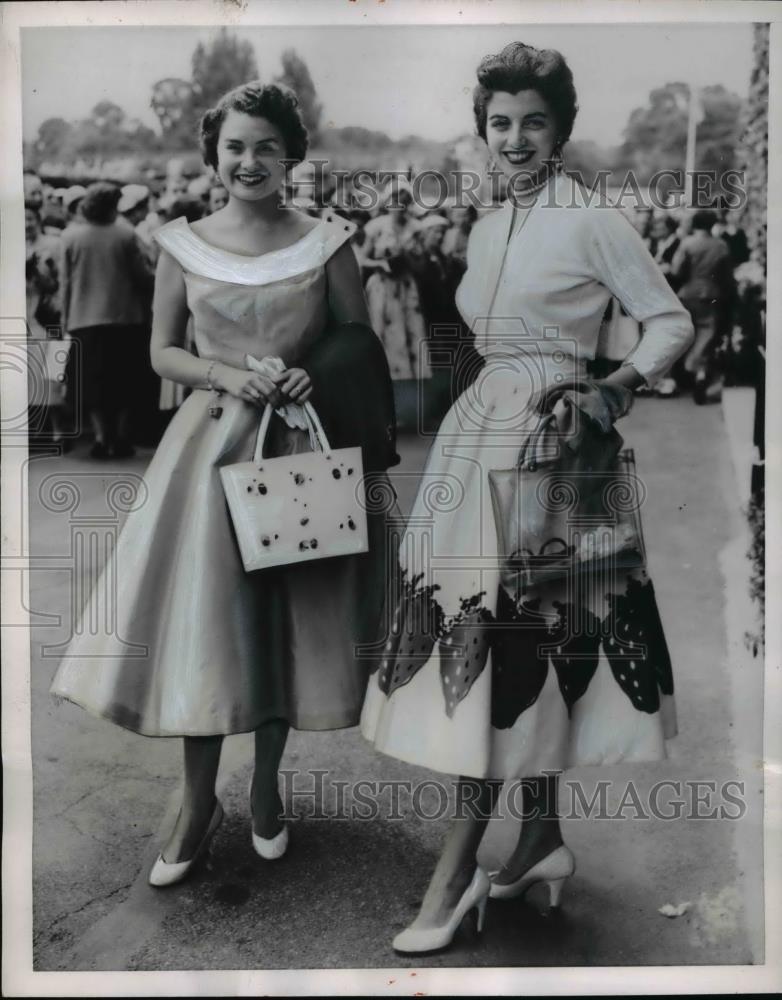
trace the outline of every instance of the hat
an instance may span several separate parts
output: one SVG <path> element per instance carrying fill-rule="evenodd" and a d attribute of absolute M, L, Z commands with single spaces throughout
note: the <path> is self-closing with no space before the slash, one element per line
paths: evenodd
<path fill-rule="evenodd" d="M 65 207 L 70 208 L 74 202 L 83 198 L 86 193 L 86 188 L 80 185 L 74 185 L 67 188 L 62 195 L 62 200 Z"/>
<path fill-rule="evenodd" d="M 429 215 L 420 222 L 420 228 L 424 230 L 440 226 L 449 228 L 451 224 L 443 215 Z"/>
<path fill-rule="evenodd" d="M 149 188 L 143 185 L 135 184 L 129 184 L 121 187 L 121 197 L 117 206 L 117 210 L 121 213 L 130 211 L 149 198 L 150 193 Z"/>

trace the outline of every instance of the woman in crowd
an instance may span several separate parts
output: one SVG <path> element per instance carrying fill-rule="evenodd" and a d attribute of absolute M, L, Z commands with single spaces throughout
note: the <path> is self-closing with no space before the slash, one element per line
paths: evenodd
<path fill-rule="evenodd" d="M 80 222 L 67 227 L 62 236 L 62 313 L 64 326 L 78 346 L 77 362 L 81 377 L 81 395 L 95 435 L 90 455 L 97 459 L 130 457 L 134 452 L 130 438 L 130 419 L 135 381 L 140 361 L 139 345 L 143 340 L 146 304 L 151 286 L 151 275 L 137 236 L 127 223 L 117 221 L 117 206 L 121 196 L 119 188 L 106 182 L 91 184 L 81 201 Z"/>
<path fill-rule="evenodd" d="M 365 241 L 361 249 L 362 269 L 370 274 L 365 285 L 371 323 L 385 350 L 393 380 L 400 427 L 416 425 L 416 406 L 419 380 L 428 379 L 431 373 L 426 352 L 423 345 L 427 332 L 421 308 L 418 290 L 410 265 L 410 257 L 420 225 L 412 211 L 412 194 L 408 184 L 401 183 L 396 192 L 390 185 L 384 201 L 385 213 L 369 221 L 365 227 Z"/>
<path fill-rule="evenodd" d="M 312 396 L 333 446 L 362 445 L 365 474 L 380 476 L 395 459 L 391 384 L 380 344 L 366 325 L 367 312 L 356 263 L 348 242 L 354 228 L 341 218 L 315 220 L 283 205 L 279 195 L 290 165 L 306 156 L 307 138 L 294 93 L 283 86 L 251 83 L 229 92 L 201 120 L 201 144 L 205 163 L 216 170 L 230 198 L 224 208 L 194 223 L 179 216 L 156 232 L 161 251 L 156 277 L 151 361 L 157 373 L 193 390 L 173 418 L 146 473 L 146 500 L 128 516 L 111 571 L 119 581 L 116 632 L 126 643 L 119 651 L 112 636 L 77 632 L 53 683 L 53 692 L 137 733 L 184 738 L 184 791 L 181 810 L 149 877 L 158 888 L 182 880 L 208 845 L 224 814 L 214 790 L 223 736 L 255 731 L 255 768 L 250 788 L 253 849 L 266 860 L 282 857 L 288 844 L 288 828 L 282 821 L 277 775 L 289 728 L 324 730 L 357 725 L 366 684 L 366 670 L 354 657 L 354 644 L 375 641 L 384 596 L 383 514 L 369 513 L 370 552 L 253 573 L 244 572 L 221 486 L 220 467 L 252 459 L 263 407 L 283 408 L 268 430 L 267 457 L 310 449 L 299 406 Z M 198 357 L 183 348 L 189 316 L 193 318 Z M 147 650 L 147 656 L 129 656 L 128 648 Z"/>
<path fill-rule="evenodd" d="M 425 382 L 422 397 L 423 410 L 419 425 L 434 431 L 453 401 L 452 390 L 458 379 L 458 359 L 462 355 L 461 321 L 454 299 L 457 284 L 451 260 L 443 251 L 443 242 L 449 228 L 447 217 L 434 213 L 422 219 L 415 241 L 408 254 L 409 265 L 416 281 L 421 309 L 426 329 L 432 343 L 434 359 L 430 378 Z M 438 364 L 440 358 L 447 359 Z"/>
<path fill-rule="evenodd" d="M 460 280 L 467 266 L 467 246 L 470 232 L 477 219 L 477 209 L 472 205 L 458 205 L 454 204 L 448 208 L 447 214 L 451 225 L 443 238 L 442 251 L 450 263 L 454 276 Z"/>
<path fill-rule="evenodd" d="M 671 286 L 676 291 L 677 284 L 672 272 L 672 261 L 681 242 L 678 222 L 671 214 L 663 213 L 655 217 L 652 228 L 652 234 L 654 241 L 654 256 L 655 260 Z"/>
<path fill-rule="evenodd" d="M 81 221 L 81 205 L 87 189 L 81 185 L 72 185 L 63 191 L 62 201 L 66 214 L 66 228 Z"/>
<path fill-rule="evenodd" d="M 71 342 L 61 337 L 60 287 L 58 268 L 60 253 L 59 238 L 42 232 L 41 217 L 36 207 L 25 207 L 26 258 L 25 263 L 27 318 L 29 358 L 28 371 L 28 407 L 45 407 L 51 426 L 51 439 L 64 452 L 70 450 L 70 443 L 64 435 L 67 398 L 66 364 Z"/>
<path fill-rule="evenodd" d="M 499 898 L 521 895 L 534 882 L 548 882 L 553 906 L 574 867 L 573 855 L 563 842 L 556 811 L 556 773 L 571 765 L 656 760 L 665 755 L 664 739 L 675 732 L 670 662 L 650 580 L 641 568 L 606 578 L 607 587 L 588 587 L 577 607 L 568 580 L 530 587 L 519 600 L 499 585 L 496 532 L 487 482 L 490 469 L 510 469 L 546 406 L 565 427 L 571 411 L 563 399 L 567 386 L 583 384 L 586 361 L 594 356 L 601 319 L 612 295 L 646 328 L 639 344 L 618 370 L 590 386 L 595 415 L 607 426 L 628 408 L 632 389 L 659 376 L 692 341 L 692 324 L 632 226 L 612 207 L 590 204 L 588 194 L 560 169 L 562 147 L 569 138 L 578 106 L 571 73 L 561 54 L 516 43 L 481 62 L 473 101 L 477 130 L 509 182 L 510 201 L 478 222 L 470 235 L 467 270 L 456 300 L 486 362 L 476 384 L 459 398 L 442 422 L 399 553 L 403 586 L 384 656 L 370 684 L 362 717 L 362 731 L 384 754 L 460 777 L 456 799 L 473 807 L 455 820 L 416 919 L 393 942 L 398 952 L 417 953 L 448 946 L 465 913 L 477 907 L 480 920 L 489 893 Z M 523 821 L 518 843 L 492 883 L 475 856 L 495 801 L 496 787 L 489 779 L 523 779 Z M 434 503 L 431 483 L 459 482 L 458 501 Z"/>

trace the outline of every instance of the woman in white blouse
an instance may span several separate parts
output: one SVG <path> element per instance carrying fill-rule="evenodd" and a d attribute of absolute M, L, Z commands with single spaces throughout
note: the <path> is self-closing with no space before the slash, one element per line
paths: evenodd
<path fill-rule="evenodd" d="M 601 321 L 611 295 L 643 326 L 643 337 L 618 370 L 596 384 L 635 388 L 662 375 L 692 341 L 692 324 L 636 231 L 618 210 L 594 199 L 561 170 L 561 148 L 570 135 L 577 108 L 571 72 L 560 54 L 515 43 L 480 63 L 474 101 L 477 129 L 509 183 L 509 202 L 474 225 L 467 250 L 468 267 L 456 299 L 485 363 L 475 383 L 459 397 L 440 428 L 400 550 L 401 587 L 386 650 L 368 691 L 362 715 L 362 732 L 385 754 L 459 777 L 456 800 L 473 806 L 456 818 L 416 919 L 393 942 L 399 952 L 418 953 L 448 946 L 465 913 L 477 907 L 480 926 L 486 899 L 519 896 L 534 882 L 548 882 L 554 907 L 575 864 L 562 840 L 556 810 L 556 773 L 567 766 L 657 760 L 665 756 L 665 739 L 675 734 L 671 665 L 651 583 L 644 569 L 616 573 L 605 592 L 590 594 L 579 605 L 560 582 L 529 589 L 517 605 L 499 585 L 496 532 L 488 488 L 488 471 L 515 466 L 521 443 L 539 421 L 534 409 L 544 389 L 584 377 L 586 362 L 594 358 Z M 478 865 L 476 854 L 502 780 L 523 779 L 523 821 L 517 846 L 492 881 Z M 569 623 L 577 609 L 594 624 L 590 635 Z"/>

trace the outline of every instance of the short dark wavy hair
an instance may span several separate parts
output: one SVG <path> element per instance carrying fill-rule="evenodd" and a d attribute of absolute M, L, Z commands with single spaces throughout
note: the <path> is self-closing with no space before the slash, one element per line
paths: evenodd
<path fill-rule="evenodd" d="M 570 138 L 578 107 L 572 73 L 563 56 L 558 51 L 546 49 L 541 50 L 519 42 L 509 43 L 500 53 L 485 56 L 477 68 L 478 84 L 473 91 L 473 106 L 477 132 L 486 141 L 487 107 L 493 94 L 500 91 L 515 94 L 522 90 L 535 90 L 550 106 L 557 123 L 560 147 Z"/>
<path fill-rule="evenodd" d="M 300 162 L 305 158 L 308 146 L 308 133 L 303 123 L 296 94 L 287 86 L 280 84 L 263 84 L 258 80 L 235 88 L 224 95 L 215 107 L 207 111 L 201 119 L 199 131 L 199 142 L 204 162 L 217 171 L 217 147 L 220 131 L 229 110 L 267 119 L 282 133 L 286 151 L 286 159 Z"/>

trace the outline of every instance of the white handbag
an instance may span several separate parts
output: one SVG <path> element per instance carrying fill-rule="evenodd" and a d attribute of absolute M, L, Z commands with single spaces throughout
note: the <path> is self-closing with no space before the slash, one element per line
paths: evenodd
<path fill-rule="evenodd" d="M 332 450 L 316 412 L 309 402 L 303 406 L 308 424 L 313 451 L 271 458 L 263 458 L 263 450 L 273 410 L 267 404 L 260 423 L 253 460 L 220 468 L 220 474 L 245 570 L 249 571 L 338 556 L 357 554 L 369 551 L 361 447 L 355 447 Z"/>

